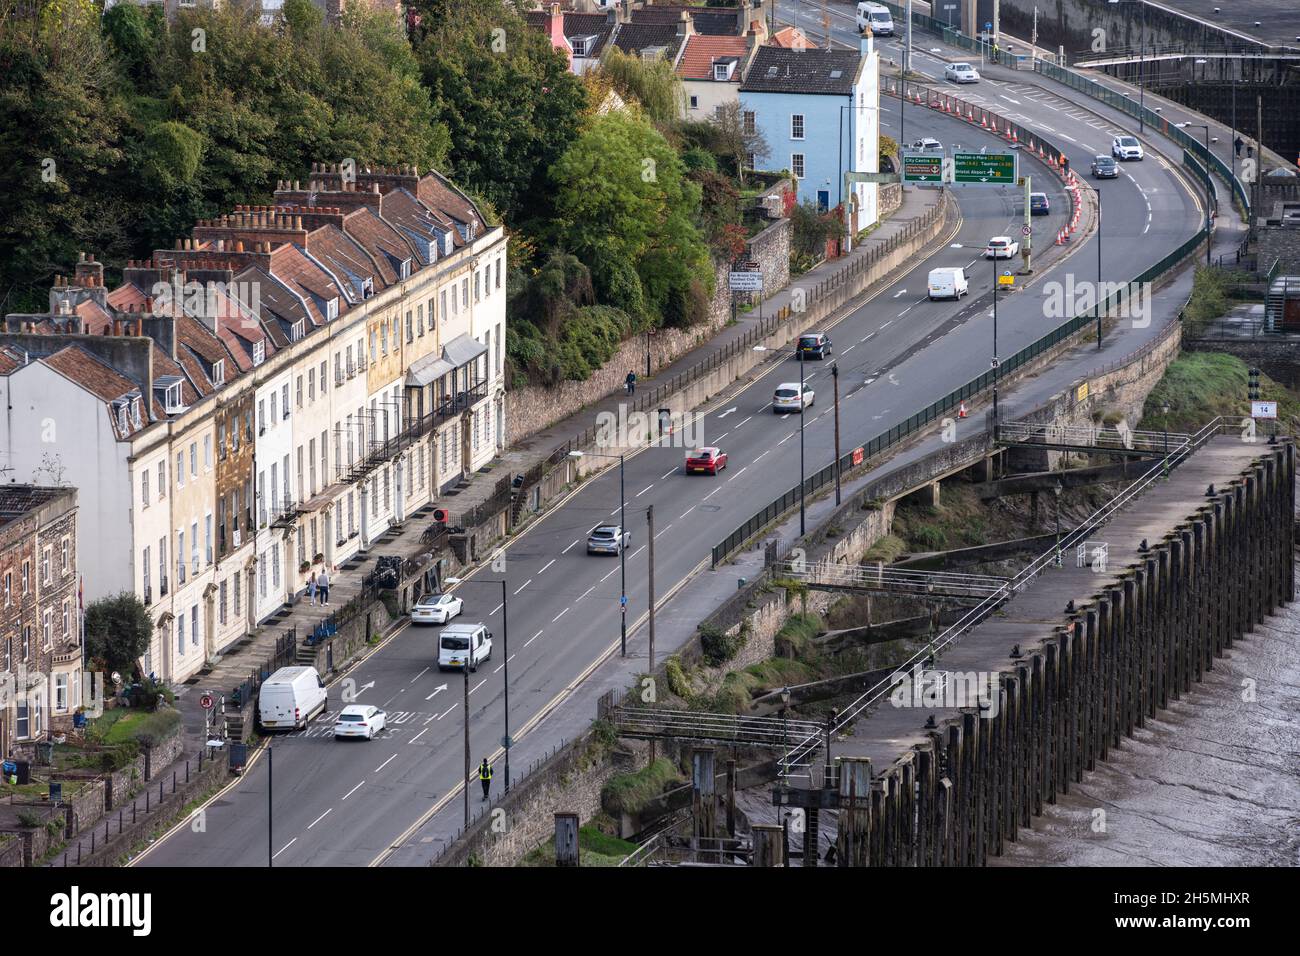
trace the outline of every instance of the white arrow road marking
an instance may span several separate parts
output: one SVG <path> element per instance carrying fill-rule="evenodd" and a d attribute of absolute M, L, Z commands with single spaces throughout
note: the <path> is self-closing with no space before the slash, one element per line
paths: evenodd
<path fill-rule="evenodd" d="M 733 413 L 737 412 L 737 408 L 738 407 L 734 406 L 721 413 L 717 417 L 720 419 L 724 418 Z"/>
<path fill-rule="evenodd" d="M 449 685 L 443 684 L 435 688 L 434 691 L 425 698 L 426 701 L 433 699 L 438 694 L 447 690 Z"/>
<path fill-rule="evenodd" d="M 897 298 L 902 295 L 907 293 L 907 289 L 902 289 L 895 293 L 893 298 Z"/>

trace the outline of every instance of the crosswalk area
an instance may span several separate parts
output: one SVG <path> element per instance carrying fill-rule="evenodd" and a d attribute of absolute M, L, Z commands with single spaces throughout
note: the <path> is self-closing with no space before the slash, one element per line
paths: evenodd
<path fill-rule="evenodd" d="M 427 727 L 445 717 L 454 709 L 455 705 L 438 712 L 404 711 L 387 711 L 386 728 L 376 736 L 377 740 L 399 739 L 406 738 L 408 743 L 419 743 L 418 738 Z M 283 735 L 278 735 L 277 739 L 332 739 L 334 726 L 339 710 L 327 710 L 310 722 L 306 728 Z"/>

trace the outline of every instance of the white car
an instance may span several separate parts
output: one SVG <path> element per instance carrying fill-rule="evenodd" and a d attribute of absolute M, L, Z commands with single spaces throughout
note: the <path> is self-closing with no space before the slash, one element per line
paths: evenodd
<path fill-rule="evenodd" d="M 1128 135 L 1114 137 L 1112 145 L 1112 154 L 1115 159 L 1122 161 L 1141 161 L 1144 156 L 1143 147 L 1135 136 Z"/>
<path fill-rule="evenodd" d="M 936 139 L 928 137 L 924 137 L 913 142 L 910 148 L 915 151 L 943 151 L 942 143 Z"/>
<path fill-rule="evenodd" d="M 375 706 L 352 704 L 343 708 L 336 719 L 334 730 L 335 739 L 359 737 L 369 740 L 386 728 L 386 713 Z"/>
<path fill-rule="evenodd" d="M 791 383 L 782 383 L 775 389 L 773 403 L 773 410 L 776 414 L 799 412 L 801 408 L 800 399 L 800 383 L 795 382 Z M 803 388 L 802 408 L 808 408 L 813 406 L 815 398 L 814 392 L 806 383 Z"/>
<path fill-rule="evenodd" d="M 944 69 L 944 79 L 957 83 L 974 83 L 979 82 L 980 76 L 978 72 L 971 64 L 963 62 L 947 64 Z"/>
<path fill-rule="evenodd" d="M 421 596 L 416 602 L 411 613 L 412 624 L 445 624 L 462 612 L 463 600 L 451 594 L 432 593 Z"/>
<path fill-rule="evenodd" d="M 1010 259 L 1017 255 L 1019 250 L 1018 242 L 1007 236 L 995 236 L 990 239 L 985 251 L 985 259 L 996 259 L 1003 258 Z"/>

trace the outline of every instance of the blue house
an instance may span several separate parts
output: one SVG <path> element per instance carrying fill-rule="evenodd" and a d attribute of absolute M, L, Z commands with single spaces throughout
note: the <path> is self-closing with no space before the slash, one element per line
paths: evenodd
<path fill-rule="evenodd" d="M 773 171 L 787 170 L 797 179 L 800 202 L 811 200 L 824 210 L 843 204 L 852 211 L 852 197 L 844 194 L 843 177 L 844 172 L 879 172 L 879 57 L 869 37 L 865 37 L 860 51 L 807 48 L 760 47 L 741 85 L 739 96 L 745 126 L 761 130 L 770 154 L 758 164 Z M 874 184 L 855 184 L 857 202 L 855 232 L 876 222 L 878 187 Z"/>

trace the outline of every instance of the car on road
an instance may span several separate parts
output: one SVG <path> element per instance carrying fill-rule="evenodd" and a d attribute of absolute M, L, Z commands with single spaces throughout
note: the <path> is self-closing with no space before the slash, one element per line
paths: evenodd
<path fill-rule="evenodd" d="M 942 143 L 936 139 L 929 137 L 924 137 L 912 142 L 910 149 L 916 151 L 942 151 L 943 147 Z"/>
<path fill-rule="evenodd" d="M 443 593 L 431 593 L 420 596 L 412 609 L 411 618 L 412 624 L 445 624 L 462 612 L 463 601 L 454 595 Z"/>
<path fill-rule="evenodd" d="M 814 405 L 815 393 L 805 382 L 803 386 L 803 399 L 800 403 L 800 382 L 778 384 L 774 392 L 773 403 L 773 412 L 779 414 L 798 413 L 803 408 L 809 408 Z"/>
<path fill-rule="evenodd" d="M 471 672 L 476 671 L 479 665 L 490 658 L 492 650 L 492 635 L 482 623 L 449 625 L 439 633 L 439 644 L 438 665 L 440 671 L 459 668 L 467 668 Z"/>
<path fill-rule="evenodd" d="M 336 719 L 333 734 L 336 739 L 353 738 L 358 737 L 369 740 L 386 728 L 386 713 L 373 705 L 352 704 L 344 707 Z"/>
<path fill-rule="evenodd" d="M 630 544 L 630 532 L 623 531 L 620 526 L 612 525 L 602 525 L 595 528 L 590 532 L 587 544 L 587 554 L 619 554 L 621 550 Z"/>
<path fill-rule="evenodd" d="M 1047 194 L 1040 192 L 1032 192 L 1030 195 L 1030 212 L 1032 216 L 1048 215 L 1050 212 L 1050 202 Z"/>
<path fill-rule="evenodd" d="M 942 267 L 931 270 L 928 277 L 928 296 L 931 301 L 939 299 L 950 299 L 959 300 L 962 295 L 968 294 L 968 281 L 963 267 Z"/>
<path fill-rule="evenodd" d="M 1118 178 L 1119 172 L 1118 165 L 1114 157 L 1101 154 L 1094 156 L 1091 165 L 1091 173 L 1094 178 Z"/>
<path fill-rule="evenodd" d="M 797 342 L 795 352 L 795 358 L 811 358 L 824 359 L 832 355 L 832 343 L 828 336 L 823 333 L 807 333 L 800 336 Z"/>
<path fill-rule="evenodd" d="M 858 32 L 862 35 L 869 27 L 873 36 L 893 36 L 894 27 L 890 10 L 881 4 L 872 2 L 858 2 L 856 8 L 856 20 Z"/>
<path fill-rule="evenodd" d="M 1136 137 L 1129 135 L 1121 135 L 1114 137 L 1112 145 L 1112 156 L 1116 159 L 1122 161 L 1141 161 L 1144 156 L 1144 149 Z"/>
<path fill-rule="evenodd" d="M 995 236 L 990 239 L 985 251 L 985 258 L 992 259 L 998 259 L 1003 258 L 1010 259 L 1019 253 L 1019 245 L 1017 241 L 1008 236 Z"/>
<path fill-rule="evenodd" d="M 948 63 L 944 69 L 944 78 L 955 83 L 974 83 L 979 82 L 980 76 L 978 72 L 971 64 L 964 62 Z"/>
<path fill-rule="evenodd" d="M 327 690 L 314 666 L 285 666 L 276 671 L 263 683 L 258 695 L 258 719 L 264 729 L 301 729 L 327 708 Z"/>
<path fill-rule="evenodd" d="M 685 457 L 685 470 L 687 474 L 700 473 L 706 473 L 715 475 L 727 466 L 727 454 L 718 447 L 714 446 L 704 446 L 694 450 Z"/>

